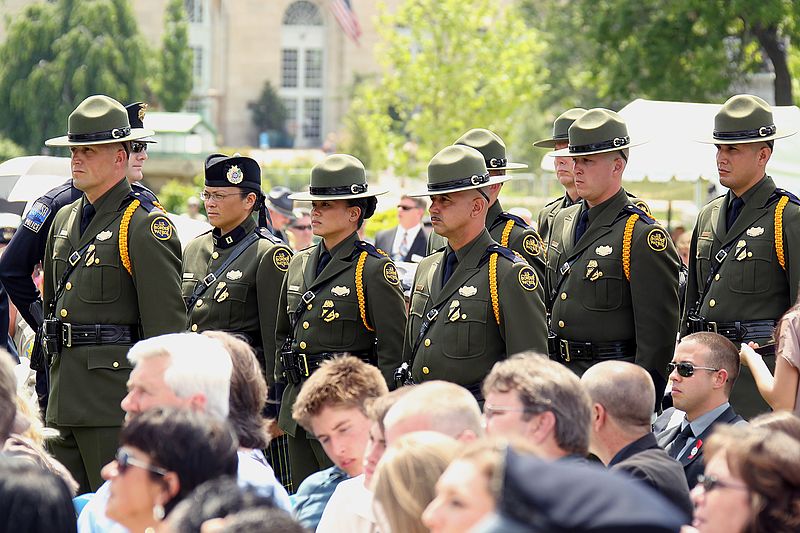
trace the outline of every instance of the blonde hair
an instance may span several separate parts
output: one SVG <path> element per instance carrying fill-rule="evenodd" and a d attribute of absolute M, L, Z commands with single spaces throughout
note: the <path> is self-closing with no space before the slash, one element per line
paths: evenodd
<path fill-rule="evenodd" d="M 467 431 L 471 431 L 477 436 L 481 436 L 483 431 L 480 408 L 473 395 L 463 387 L 450 382 L 436 380 L 427 382 L 412 387 L 410 392 L 402 397 L 389 409 L 384 418 L 384 426 L 388 428 L 413 417 L 424 415 L 427 420 L 427 427 L 418 429 L 433 430 L 457 438 Z"/>
<path fill-rule="evenodd" d="M 435 484 L 457 453 L 459 446 L 457 441 L 441 433 L 430 431 L 412 433 L 401 437 L 387 449 L 377 468 L 373 481 L 373 487 L 377 517 L 383 515 L 388 523 L 390 531 L 409 533 L 427 533 L 428 529 L 422 524 L 421 517 L 423 512 L 435 496 Z"/>

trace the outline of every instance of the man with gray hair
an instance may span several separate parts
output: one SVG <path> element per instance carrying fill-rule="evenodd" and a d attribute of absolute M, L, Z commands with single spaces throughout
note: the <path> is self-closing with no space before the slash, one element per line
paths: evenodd
<path fill-rule="evenodd" d="M 652 407 L 655 401 L 655 389 L 652 379 L 646 370 L 632 363 L 617 361 L 604 361 L 593 366 L 581 377 L 581 382 L 591 398 L 592 404 L 590 449 L 609 469 L 624 472 L 654 488 L 690 517 L 693 509 L 689 494 L 689 489 L 682 465 L 659 447 L 655 436 L 651 430 Z"/>
<path fill-rule="evenodd" d="M 483 435 L 479 405 L 472 394 L 466 389 L 453 383 L 435 380 L 414 386 L 411 391 L 400 398 L 387 412 L 383 421 L 386 443 L 388 447 L 402 435 L 419 431 L 433 431 L 445 434 L 463 442 L 475 440 Z"/>
<path fill-rule="evenodd" d="M 491 436 L 521 436 L 539 448 L 543 457 L 554 460 L 569 457 L 583 459 L 588 453 L 591 403 L 577 376 L 563 365 L 534 352 L 523 352 L 503 361 L 496 363 L 483 383 L 483 393 L 485 398 L 484 413 L 487 433 Z"/>
<path fill-rule="evenodd" d="M 126 413 L 126 419 L 153 408 L 166 406 L 193 409 L 220 419 L 227 419 L 229 412 L 229 397 L 232 368 L 231 357 L 220 340 L 196 333 L 177 333 L 146 339 L 135 344 L 128 353 L 128 358 L 134 367 L 127 385 L 128 392 L 120 404 Z M 105 508 L 109 497 L 110 483 L 105 482 L 79 515 L 78 532 L 115 533 L 126 531 L 122 527 L 105 517 Z M 276 505 L 288 511 L 290 507 L 288 496 L 283 488 L 275 479 L 271 468 L 266 464 L 254 465 L 255 461 L 246 451 L 239 450 L 239 478 L 252 479 L 253 467 L 264 469 L 264 477 L 271 488 Z"/>

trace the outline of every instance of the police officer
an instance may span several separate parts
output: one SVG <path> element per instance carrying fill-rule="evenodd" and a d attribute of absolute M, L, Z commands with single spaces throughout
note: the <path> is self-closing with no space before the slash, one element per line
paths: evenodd
<path fill-rule="evenodd" d="M 555 157 L 554 162 L 556 177 L 565 191 L 564 195 L 546 204 L 540 211 L 537 217 L 537 231 L 546 244 L 549 240 L 552 221 L 561 210 L 574 204 L 580 200 L 574 184 L 573 165 L 571 157 Z M 533 143 L 533 147 L 548 148 L 559 150 L 567 148 L 569 143 L 568 130 L 572 123 L 585 113 L 587 109 L 579 108 L 573 108 L 566 111 L 556 118 L 553 124 L 553 132 L 551 138 L 539 140 Z"/>
<path fill-rule="evenodd" d="M 623 118 L 615 112 L 604 109 L 592 109 L 578 118 L 569 129 L 569 147 L 552 153 L 555 157 L 573 157 L 576 190 L 583 201 L 559 212 L 554 219 L 550 239 L 559 243 L 548 248 L 548 296 L 552 306 L 551 327 L 551 354 L 579 374 L 599 360 L 620 359 L 635 362 L 647 370 L 653 378 L 660 399 L 666 384 L 667 365 L 672 356 L 679 323 L 678 290 L 679 258 L 668 233 L 643 211 L 632 204 L 621 184 L 629 148 L 642 143 L 632 143 Z"/>
<path fill-rule="evenodd" d="M 43 259 L 48 234 L 56 213 L 63 207 L 81 198 L 82 194 L 71 179 L 49 191 L 35 201 L 7 248 L 0 261 L 0 281 L 24 320 L 35 330 L 40 329 L 43 319 L 43 312 L 40 294 L 31 277 L 34 269 Z M 142 176 L 142 167 L 146 158 L 146 143 L 155 142 L 152 138 L 147 137 L 132 143 L 131 154 L 128 160 L 128 171 L 126 175 L 137 198 L 148 205 L 159 205 L 155 194 L 140 183 Z M 42 361 L 40 346 L 35 346 L 31 363 L 36 371 L 36 388 L 42 412 L 46 409 L 48 389 L 47 370 Z M 126 106 L 129 122 L 132 128 L 142 129 L 147 104 L 137 102 Z M 140 146 L 144 147 L 138 155 L 135 151 Z"/>
<path fill-rule="evenodd" d="M 729 99 L 716 115 L 713 136 L 702 141 L 716 145 L 720 183 L 729 188 L 727 193 L 711 201 L 700 212 L 692 235 L 686 303 L 682 332 L 713 331 L 725 336 L 735 343 L 755 341 L 762 345 L 771 344 L 775 322 L 797 299 L 800 280 L 800 201 L 790 192 L 777 188 L 765 169 L 773 150 L 774 140 L 794 134 L 776 129 L 769 104 L 757 96 L 738 95 Z M 769 409 L 758 393 L 749 369 L 744 366 L 731 395 L 731 403 L 742 416 L 748 418 Z M 764 360 L 771 366 L 775 365 L 774 347 L 766 348 Z"/>
<path fill-rule="evenodd" d="M 187 328 L 191 331 L 219 330 L 242 335 L 255 350 L 270 387 L 274 386 L 275 327 L 280 289 L 292 255 L 291 250 L 265 228 L 258 226 L 252 214 L 264 209 L 264 195 L 261 189 L 261 169 L 256 161 L 248 157 L 213 154 L 205 161 L 205 187 L 201 194 L 209 220 L 214 229 L 189 242 L 184 252 L 182 293 L 187 305 L 188 319 Z M 274 403 L 266 416 L 277 417 Z"/>
<path fill-rule="evenodd" d="M 46 314 L 43 341 L 45 352 L 50 360 L 50 401 L 47 408 L 46 423 L 59 431 L 59 437 L 50 442 L 51 452 L 69 469 L 84 491 L 97 489 L 101 483 L 100 468 L 113 458 L 123 414 L 120 404 L 131 368 L 126 356 L 128 350 L 138 339 L 184 330 L 185 310 L 180 292 L 180 244 L 173 226 L 160 209 L 135 195 L 126 179 L 130 143 L 151 135 L 151 131 L 131 128 L 125 108 L 110 97 L 97 95 L 85 99 L 69 116 L 69 135 L 48 140 L 46 145 L 69 147 L 72 153 L 73 183 L 84 195 L 55 214 L 44 254 L 44 306 Z M 51 214 L 40 211 L 40 218 Z"/>
<path fill-rule="evenodd" d="M 290 197 L 292 193 L 287 187 L 281 186 L 276 186 L 271 189 L 266 199 L 266 206 L 269 212 L 271 220 L 273 224 L 273 234 L 286 244 L 292 245 L 291 238 L 291 233 L 287 234 L 286 229 L 296 218 L 293 211 L 294 203 Z"/>
<path fill-rule="evenodd" d="M 337 353 L 348 352 L 378 366 L 390 386 L 394 386 L 393 373 L 399 366 L 405 320 L 405 305 L 396 268 L 390 259 L 366 242 L 358 240 L 356 232 L 373 213 L 377 204 L 376 196 L 385 192 L 370 189 L 363 164 L 351 155 L 335 154 L 327 157 L 312 169 L 309 192 L 292 194 L 292 200 L 312 201 L 311 215 L 314 234 L 323 239 L 316 246 L 300 251 L 292 258 L 281 292 L 276 331 L 276 380 L 287 383 L 280 409 L 279 427 L 289 435 L 289 449 L 293 481 L 295 488 L 306 477 L 321 468 L 332 466 L 317 440 L 302 429 L 291 416 L 292 407 L 302 383 L 325 360 Z"/>
<path fill-rule="evenodd" d="M 434 230 L 448 240 L 447 247 L 423 259 L 416 273 L 411 297 L 410 314 L 404 340 L 403 359 L 410 367 L 415 383 L 438 379 L 454 382 L 467 388 L 480 400 L 480 384 L 494 364 L 509 355 L 530 349 L 544 354 L 547 344 L 543 293 L 539 278 L 534 269 L 509 249 L 501 246 L 492 239 L 484 223 L 491 202 L 486 190 L 492 185 L 503 181 L 504 176 L 490 176 L 482 153 L 466 145 L 453 145 L 443 149 L 429 162 L 427 191 L 408 196 L 431 196 L 430 214 Z"/>

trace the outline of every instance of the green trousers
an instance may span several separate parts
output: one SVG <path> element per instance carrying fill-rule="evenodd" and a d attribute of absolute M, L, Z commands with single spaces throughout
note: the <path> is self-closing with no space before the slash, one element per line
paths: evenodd
<path fill-rule="evenodd" d="M 307 433 L 302 427 L 298 427 L 296 436 L 287 435 L 288 439 L 288 447 L 291 469 L 292 485 L 295 491 L 306 477 L 316 472 L 333 466 L 333 462 L 328 457 L 324 451 L 319 441 Z"/>
<path fill-rule="evenodd" d="M 67 468 L 79 484 L 79 494 L 96 491 L 103 483 L 100 470 L 107 464 L 113 460 L 119 444 L 118 439 L 120 427 L 75 427 L 57 426 L 49 425 L 59 431 L 59 436 L 48 440 L 47 445 L 51 454 Z"/>

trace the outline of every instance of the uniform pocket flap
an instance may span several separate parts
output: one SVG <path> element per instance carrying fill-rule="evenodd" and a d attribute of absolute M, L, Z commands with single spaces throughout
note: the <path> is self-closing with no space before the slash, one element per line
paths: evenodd
<path fill-rule="evenodd" d="M 110 370 L 131 370 L 133 367 L 123 353 L 114 354 L 103 350 L 90 349 L 87 360 L 87 364 L 88 370 L 95 370 L 99 369 Z"/>

